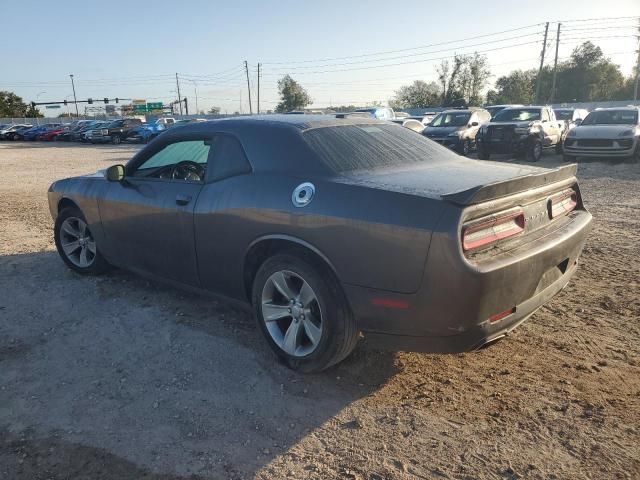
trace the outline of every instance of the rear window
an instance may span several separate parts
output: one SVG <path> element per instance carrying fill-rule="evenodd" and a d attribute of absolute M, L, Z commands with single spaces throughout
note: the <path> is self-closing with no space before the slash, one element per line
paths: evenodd
<path fill-rule="evenodd" d="M 317 128 L 306 131 L 303 136 L 306 142 L 328 167 L 338 173 L 343 172 L 409 165 L 428 162 L 448 156 L 458 157 L 447 149 L 415 132 L 401 126 L 390 124 L 369 124 L 367 125 L 349 125 Z"/>

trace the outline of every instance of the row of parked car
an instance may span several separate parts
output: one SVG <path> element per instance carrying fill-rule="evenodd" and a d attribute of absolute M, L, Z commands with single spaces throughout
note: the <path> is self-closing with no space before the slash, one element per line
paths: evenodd
<path fill-rule="evenodd" d="M 198 120 L 176 120 L 167 116 L 150 123 L 147 123 L 138 118 L 126 118 L 108 121 L 96 120 L 79 120 L 64 124 L 60 123 L 50 123 L 41 125 L 19 124 L 0 125 L 0 140 L 19 141 L 55 141 L 101 143 L 108 143 L 118 144 L 124 141 L 129 142 L 139 142 L 146 143 L 166 129 L 173 126 Z"/>
<path fill-rule="evenodd" d="M 539 160 L 544 150 L 550 149 L 564 155 L 565 161 L 575 161 L 577 157 L 605 157 L 628 158 L 638 161 L 640 157 L 640 109 L 635 106 L 608 108 L 601 108 L 591 111 L 575 108 L 553 108 L 549 106 L 499 105 L 483 108 L 473 108 L 444 110 L 432 118 L 422 120 L 424 127 L 419 128 L 408 120 L 402 120 L 403 125 L 418 131 L 427 137 L 465 156 L 475 150 L 479 159 L 489 159 L 492 154 L 511 154 L 535 161 Z"/>
<path fill-rule="evenodd" d="M 421 115 L 413 116 L 384 107 L 361 109 L 343 115 L 356 115 L 369 116 L 398 123 L 419 133 L 465 156 L 475 151 L 479 159 L 488 159 L 494 154 L 512 154 L 537 162 L 545 150 L 551 149 L 563 155 L 566 161 L 574 161 L 578 157 L 627 157 L 638 161 L 640 157 L 640 109 L 635 106 L 597 109 L 591 112 L 576 108 L 553 108 L 549 106 L 494 105 L 483 108 L 454 108 L 438 112 L 426 111 Z M 125 141 L 146 143 L 170 127 L 203 119 L 179 120 L 164 117 L 148 124 L 137 118 L 126 118 L 110 121 L 80 120 L 66 124 L 51 124 L 35 126 L 27 124 L 0 125 L 0 140 L 16 140 L 65 141 L 118 144 Z"/>

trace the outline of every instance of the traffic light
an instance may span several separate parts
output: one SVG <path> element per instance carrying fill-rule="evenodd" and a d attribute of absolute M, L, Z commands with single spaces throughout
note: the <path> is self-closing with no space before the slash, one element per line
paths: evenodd
<path fill-rule="evenodd" d="M 91 98 L 88 99 L 88 104 L 93 104 L 93 99 Z"/>
<path fill-rule="evenodd" d="M 103 100 L 104 100 L 104 104 L 108 104 L 109 102 L 108 98 L 105 97 Z"/>

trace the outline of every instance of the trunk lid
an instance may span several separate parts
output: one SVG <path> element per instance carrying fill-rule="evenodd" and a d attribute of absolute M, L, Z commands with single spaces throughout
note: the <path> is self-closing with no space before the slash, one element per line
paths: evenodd
<path fill-rule="evenodd" d="M 461 158 L 454 161 L 450 160 L 403 168 L 381 169 L 349 173 L 343 178 L 345 182 L 364 186 L 431 198 L 440 199 L 462 206 L 471 205 L 499 198 L 573 177 L 576 172 L 576 165 L 569 165 L 551 169 L 524 165 L 496 162 L 480 161 Z"/>

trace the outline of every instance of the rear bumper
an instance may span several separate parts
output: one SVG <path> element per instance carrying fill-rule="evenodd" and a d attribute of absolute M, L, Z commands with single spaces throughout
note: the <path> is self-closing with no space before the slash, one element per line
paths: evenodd
<path fill-rule="evenodd" d="M 452 239 L 444 236 L 438 240 L 438 233 L 434 233 L 422 285 L 416 294 L 402 294 L 378 291 L 361 287 L 345 285 L 345 292 L 362 331 L 378 343 L 391 344 L 395 349 L 437 352 L 456 352 L 474 349 L 509 332 L 565 287 L 574 272 L 589 230 L 591 215 L 584 210 L 579 210 L 555 229 L 488 262 L 483 262 L 476 265 L 462 260 L 451 249 Z M 512 312 L 496 322 L 490 322 L 491 316 L 508 311 Z"/>
<path fill-rule="evenodd" d="M 530 317 L 542 306 L 548 302 L 567 285 L 577 266 L 577 261 L 557 280 L 539 293 L 518 305 L 516 305 L 513 313 L 493 323 L 488 320 L 458 335 L 440 336 L 415 336 L 371 333 L 365 335 L 372 346 L 390 350 L 438 353 L 457 353 L 475 350 L 507 335 Z"/>

